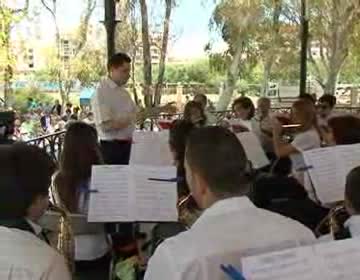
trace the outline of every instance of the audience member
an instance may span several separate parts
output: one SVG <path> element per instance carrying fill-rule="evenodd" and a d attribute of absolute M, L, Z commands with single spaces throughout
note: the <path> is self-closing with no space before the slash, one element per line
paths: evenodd
<path fill-rule="evenodd" d="M 92 126 L 95 126 L 94 114 L 92 112 L 88 112 L 90 113 L 87 113 L 86 117 L 83 121 L 88 124 Z"/>
<path fill-rule="evenodd" d="M 51 114 L 58 114 L 56 115 L 61 116 L 62 108 L 61 104 L 60 104 L 59 100 L 56 100 L 54 105 L 51 109 Z"/>
<path fill-rule="evenodd" d="M 206 125 L 215 125 L 217 122 L 216 116 L 213 115 L 208 106 L 208 99 L 206 95 L 204 94 L 198 94 L 194 96 L 194 101 L 200 103 L 202 107 L 206 117 Z"/>
<path fill-rule="evenodd" d="M 320 127 L 321 132 L 323 139 L 327 145 L 344 145 L 360 143 L 360 118 L 350 115 L 345 115 L 343 116 L 339 116 L 333 117 L 328 120 L 327 124 Z"/>
<path fill-rule="evenodd" d="M 274 249 L 285 242 L 288 247 L 309 244 L 314 240 L 313 234 L 302 225 L 294 221 L 255 207 L 246 196 L 248 193 L 252 182 L 251 169 L 242 146 L 235 135 L 227 129 L 218 127 L 205 127 L 193 131 L 188 139 L 185 156 L 186 177 L 192 194 L 198 205 L 205 210 L 202 215 L 189 230 L 165 241 L 160 245 L 150 260 L 145 276 L 146 280 L 154 279 L 201 280 L 221 279 L 219 265 L 215 267 L 211 264 L 212 257 L 240 252 L 241 255 L 245 255 L 251 251 L 264 252 L 270 248 Z M 210 269 L 219 273 L 209 273 Z"/>
<path fill-rule="evenodd" d="M 70 117 L 70 119 L 74 121 L 78 121 L 79 119 L 79 117 L 80 107 L 75 107 L 73 110 L 73 112 Z"/>
<path fill-rule="evenodd" d="M 92 127 L 82 122 L 74 122 L 69 125 L 65 135 L 63 151 L 61 155 L 59 172 L 55 176 L 54 184 L 57 196 L 57 203 L 72 213 L 87 214 L 89 199 L 89 188 L 92 166 L 103 163 L 96 130 Z M 108 252 L 109 250 L 104 229 L 104 233 L 94 234 L 84 234 L 75 236 L 75 249 L 76 271 L 78 275 L 84 279 L 108 279 L 109 261 Z"/>
<path fill-rule="evenodd" d="M 34 146 L 28 146 L 24 144 L 15 144 L 10 146 L 1 146 L 0 151 L 0 222 L 1 254 L 0 258 L 1 268 L 0 274 L 2 279 L 36 279 L 53 280 L 57 279 L 62 280 L 71 279 L 69 272 L 64 259 L 57 251 L 52 248 L 44 241 L 40 239 L 43 236 L 41 227 L 36 223 L 48 208 L 49 187 L 51 183 L 51 177 L 56 166 L 45 152 Z"/>
<path fill-rule="evenodd" d="M 190 101 L 185 105 L 184 112 L 184 120 L 192 123 L 194 126 L 199 127 L 205 126 L 207 120 L 202 106 L 200 103 L 194 101 Z"/>

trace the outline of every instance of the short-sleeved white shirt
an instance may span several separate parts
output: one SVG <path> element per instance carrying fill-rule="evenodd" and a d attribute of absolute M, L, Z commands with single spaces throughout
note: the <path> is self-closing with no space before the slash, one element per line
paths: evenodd
<path fill-rule="evenodd" d="M 92 111 L 93 109 L 95 123 L 101 140 L 127 140 L 131 139 L 135 129 L 136 117 L 136 106 L 125 87 L 119 86 L 109 78 L 107 78 L 100 82 L 100 83 L 95 94 L 92 99 Z M 104 131 L 101 125 L 104 122 L 112 120 L 121 120 L 129 117 L 132 119 L 131 124 L 126 128 L 118 130 Z"/>

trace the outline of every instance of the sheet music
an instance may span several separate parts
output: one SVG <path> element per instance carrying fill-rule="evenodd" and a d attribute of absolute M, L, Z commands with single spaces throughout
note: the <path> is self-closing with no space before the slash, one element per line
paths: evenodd
<path fill-rule="evenodd" d="M 177 204 L 177 184 L 174 182 L 166 182 L 150 181 L 149 178 L 166 179 L 176 178 L 176 167 L 165 167 L 161 168 L 140 166 L 135 166 L 132 170 L 134 176 L 136 189 L 135 192 L 135 207 L 136 205 L 135 214 L 138 221 L 178 221 L 178 214 L 176 206 Z M 154 220 L 155 216 L 157 220 Z"/>
<path fill-rule="evenodd" d="M 354 145 L 336 146 L 332 147 L 316 149 L 304 152 L 304 158 L 306 165 L 312 167 L 308 171 L 316 191 L 317 195 L 321 202 L 326 203 L 340 201 L 344 199 L 344 193 L 346 177 L 349 172 L 354 168 L 360 165 L 360 144 L 356 144 Z"/>
<path fill-rule="evenodd" d="M 246 279 L 255 280 L 315 280 L 355 280 L 359 279 L 360 271 L 359 261 L 360 259 L 360 244 L 356 238 L 339 241 L 333 241 L 312 246 L 295 248 L 293 249 L 245 258 L 241 259 L 243 272 Z"/>
<path fill-rule="evenodd" d="M 142 165 L 159 166 L 169 166 L 173 164 L 173 161 L 168 142 L 169 136 L 169 131 L 165 130 L 165 131 L 156 132 L 146 131 L 136 131 L 134 134 L 134 142 L 132 146 L 131 154 L 130 159 L 130 165 L 134 165 L 138 164 Z"/>
<path fill-rule="evenodd" d="M 124 222 L 133 220 L 133 209 L 131 206 L 133 204 L 133 198 L 132 191 L 135 189 L 129 171 L 129 166 L 122 166 L 119 165 L 115 166 L 93 166 L 91 184 L 91 190 L 99 191 L 96 193 L 90 193 L 88 220 L 90 222 L 117 222 L 121 221 Z"/>
<path fill-rule="evenodd" d="M 257 280 L 308 280 L 319 279 L 317 270 L 313 267 L 315 260 L 311 247 L 302 247 L 302 248 L 287 250 L 279 252 L 258 256 L 246 258 L 242 260 L 243 272 L 246 279 Z"/>
<path fill-rule="evenodd" d="M 315 254 L 319 256 L 319 258 L 322 263 L 322 267 L 324 267 L 324 271 L 327 271 L 328 277 L 327 279 L 332 280 L 344 279 L 349 280 L 359 280 L 360 270 L 359 262 L 360 258 L 360 245 L 357 238 L 339 241 L 326 243 L 315 246 Z"/>
<path fill-rule="evenodd" d="M 305 165 L 309 167 L 308 171 L 312 182 L 316 191 L 316 194 L 319 200 L 324 203 L 332 202 L 342 200 L 344 195 L 344 189 L 341 185 L 339 178 L 339 169 L 340 167 L 336 158 L 333 147 L 324 148 L 307 151 L 303 153 Z"/>
<path fill-rule="evenodd" d="M 252 163 L 254 167 L 254 168 L 258 169 L 266 166 L 270 164 L 270 163 L 264 151 L 258 138 L 254 133 L 250 132 L 245 132 L 241 133 L 238 133 L 237 136 L 239 140 L 243 146 L 244 149 L 247 157 Z"/>
<path fill-rule="evenodd" d="M 176 167 L 167 167 L 145 166 L 136 165 L 134 166 L 94 166 L 93 169 L 91 184 L 91 190 L 97 190 L 97 192 L 92 192 L 90 195 L 88 219 L 89 222 L 117 222 L 140 221 L 177 221 L 177 193 L 176 182 L 161 182 L 148 180 L 149 178 L 160 179 L 174 179 L 176 176 Z"/>

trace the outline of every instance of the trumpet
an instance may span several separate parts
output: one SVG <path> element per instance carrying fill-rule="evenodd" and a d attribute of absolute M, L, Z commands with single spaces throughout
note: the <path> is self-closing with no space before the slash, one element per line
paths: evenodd
<path fill-rule="evenodd" d="M 198 208 L 196 203 L 194 199 L 191 194 L 190 194 L 186 196 L 180 199 L 179 198 L 178 206 L 179 218 L 179 222 L 186 226 L 186 228 L 190 228 L 200 216 L 202 211 Z"/>
<path fill-rule="evenodd" d="M 343 239 L 344 227 L 344 225 L 346 221 L 350 216 L 346 209 L 344 203 L 342 203 L 330 210 L 329 214 L 323 219 L 317 227 L 315 231 L 316 235 L 319 236 L 330 233 L 332 237 L 334 240 Z"/>

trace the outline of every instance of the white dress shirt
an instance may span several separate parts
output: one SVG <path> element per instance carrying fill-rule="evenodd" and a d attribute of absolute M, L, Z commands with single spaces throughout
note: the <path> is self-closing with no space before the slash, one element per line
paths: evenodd
<path fill-rule="evenodd" d="M 71 278 L 64 259 L 60 254 L 33 234 L 29 232 L 0 226 L 0 253 L 0 279 L 23 280 L 70 280 Z"/>
<path fill-rule="evenodd" d="M 225 279 L 220 269 L 220 264 L 213 262 L 214 256 L 238 253 L 238 265 L 241 261 L 241 257 L 282 249 L 312 244 L 315 238 L 312 232 L 304 226 L 295 221 L 271 212 L 258 208 L 246 197 L 237 197 L 219 201 L 205 211 L 202 215 L 188 231 L 166 240 L 160 245 L 150 260 L 146 271 L 145 280 L 214 280 Z"/>
<path fill-rule="evenodd" d="M 101 81 L 96 92 L 91 100 L 95 123 L 97 129 L 101 140 L 128 140 L 132 138 L 132 135 L 135 129 L 136 115 L 137 108 L 129 93 L 124 86 L 119 86 L 109 78 Z M 126 128 L 118 130 L 106 131 L 102 128 L 101 124 L 106 121 L 126 119 L 129 117 L 132 119 L 131 124 Z"/>

